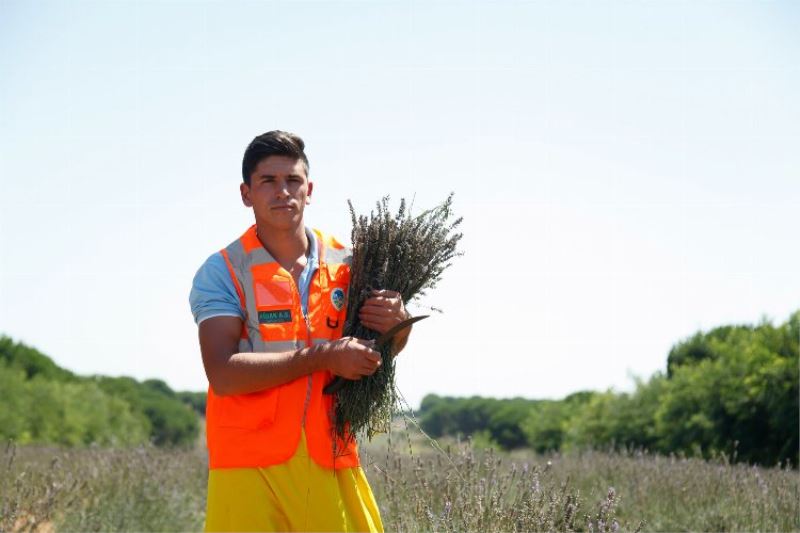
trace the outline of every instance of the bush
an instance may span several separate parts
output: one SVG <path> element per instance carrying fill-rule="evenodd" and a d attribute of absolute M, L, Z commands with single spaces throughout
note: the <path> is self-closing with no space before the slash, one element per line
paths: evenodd
<path fill-rule="evenodd" d="M 197 416 L 193 411 L 194 406 L 205 404 L 205 393 L 174 393 L 163 380 L 151 379 L 141 383 L 131 378 L 82 377 L 58 367 L 50 358 L 34 349 L 4 336 L 0 338 L 0 404 L 0 437 L 23 443 L 50 443 L 72 446 L 91 444 L 138 444 L 149 440 L 158 445 L 192 445 L 200 432 Z"/>

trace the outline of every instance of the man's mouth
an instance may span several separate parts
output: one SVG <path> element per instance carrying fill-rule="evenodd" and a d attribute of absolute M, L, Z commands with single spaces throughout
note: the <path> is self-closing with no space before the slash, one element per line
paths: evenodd
<path fill-rule="evenodd" d="M 272 206 L 271 209 L 276 210 L 293 210 L 294 206 L 290 204 L 286 204 L 288 205 L 282 205 Z"/>

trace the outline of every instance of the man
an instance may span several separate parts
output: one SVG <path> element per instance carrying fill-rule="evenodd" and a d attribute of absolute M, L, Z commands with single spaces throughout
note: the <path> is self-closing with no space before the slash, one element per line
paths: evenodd
<path fill-rule="evenodd" d="M 308 177 L 309 166 L 302 139 L 291 133 L 272 131 L 254 138 L 244 153 L 240 191 L 244 205 L 254 210 L 255 224 L 223 250 L 210 256 L 194 277 L 189 301 L 198 327 L 203 362 L 209 382 L 206 416 L 209 468 L 206 531 L 383 531 L 381 517 L 359 461 L 356 442 L 335 438 L 330 418 L 333 399 L 321 391 L 336 375 L 355 380 L 373 374 L 382 362 L 371 341 L 342 336 L 349 275 L 349 252 L 335 238 L 304 226 L 304 210 L 311 200 L 313 184 Z M 362 306 L 358 315 L 364 325 L 381 333 L 408 317 L 399 293 L 378 290 Z M 395 338 L 395 353 L 404 348 L 409 330 Z"/>

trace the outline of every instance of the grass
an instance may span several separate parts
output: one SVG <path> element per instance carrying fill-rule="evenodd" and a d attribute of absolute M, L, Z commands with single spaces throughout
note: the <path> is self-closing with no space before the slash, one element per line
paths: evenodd
<path fill-rule="evenodd" d="M 197 450 L 171 451 L 148 446 L 129 449 L 111 449 L 95 448 L 68 450 L 50 447 L 28 446 L 19 448 L 8 447 L 0 460 L 0 531 L 182 531 L 203 529 L 207 461 Z"/>
<path fill-rule="evenodd" d="M 592 452 L 542 456 L 523 450 L 502 454 L 475 446 L 469 441 L 442 440 L 440 452 L 422 435 L 400 423 L 390 436 L 380 435 L 362 445 L 362 464 L 369 478 L 388 531 L 513 531 L 565 530 L 584 531 L 796 531 L 800 529 L 800 476 L 797 471 L 728 464 L 723 458 L 714 462 L 676 457 L 655 456 L 639 452 L 613 453 Z M 51 447 L 7 447 L 0 451 L 0 531 L 179 531 L 202 530 L 208 465 L 201 445 L 194 449 L 166 450 L 149 446 L 129 449 L 90 448 L 69 450 Z"/>
<path fill-rule="evenodd" d="M 473 445 L 471 441 L 440 440 L 444 453 L 435 450 L 427 438 L 401 424 L 390 436 L 382 435 L 363 445 L 362 458 L 386 523 L 391 529 L 409 531 L 539 531 L 543 530 L 616 531 L 800 531 L 800 474 L 797 470 L 759 467 L 729 463 L 724 456 L 713 462 L 693 458 L 657 456 L 639 451 L 616 453 L 588 451 L 582 453 L 539 455 L 527 450 L 500 453 Z"/>

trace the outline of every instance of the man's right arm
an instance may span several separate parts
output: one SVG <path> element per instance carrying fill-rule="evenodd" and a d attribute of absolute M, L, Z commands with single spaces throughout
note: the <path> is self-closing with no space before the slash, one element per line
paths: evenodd
<path fill-rule="evenodd" d="M 216 394 L 222 395 L 245 394 L 281 385 L 317 371 L 328 370 L 347 379 L 357 379 L 375 372 L 380 364 L 380 354 L 371 348 L 373 342 L 347 337 L 311 347 L 286 352 L 240 353 L 238 348 L 243 322 L 240 317 L 218 316 L 201 321 L 199 325 L 199 339 L 204 367 L 210 384 Z"/>

